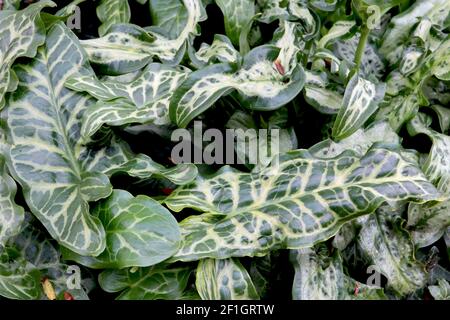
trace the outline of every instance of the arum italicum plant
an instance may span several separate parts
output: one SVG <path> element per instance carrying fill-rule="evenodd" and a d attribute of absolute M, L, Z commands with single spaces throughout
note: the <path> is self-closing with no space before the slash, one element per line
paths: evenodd
<path fill-rule="evenodd" d="M 1 0 L 0 26 L 0 297 L 8 299 L 95 299 L 100 295 L 120 299 L 258 299 L 278 297 L 289 299 L 449 299 L 450 191 L 450 0 L 172 0 L 31 1 Z M 195 121 L 202 121 L 203 129 L 279 129 L 280 147 L 276 165 L 170 163 L 171 135 L 178 128 L 192 129 Z M 258 151 L 251 148 L 238 150 L 246 156 Z"/>

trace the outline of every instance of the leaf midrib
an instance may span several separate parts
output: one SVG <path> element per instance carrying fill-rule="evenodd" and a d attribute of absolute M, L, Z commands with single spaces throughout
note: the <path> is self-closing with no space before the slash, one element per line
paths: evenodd
<path fill-rule="evenodd" d="M 79 163 L 72 151 L 72 148 L 68 138 L 67 132 L 64 128 L 60 113 L 60 108 L 59 99 L 55 96 L 54 92 L 55 88 L 50 78 L 50 71 L 48 63 L 49 61 L 47 54 L 48 54 L 47 50 L 43 51 L 43 55 L 45 59 L 45 68 L 46 72 L 45 77 L 49 90 L 49 97 L 51 101 L 51 104 L 56 114 L 55 118 L 58 131 L 59 131 L 62 136 L 64 145 L 64 151 L 67 156 L 73 170 L 80 182 L 80 184 L 82 180 L 81 175 L 81 168 Z"/>

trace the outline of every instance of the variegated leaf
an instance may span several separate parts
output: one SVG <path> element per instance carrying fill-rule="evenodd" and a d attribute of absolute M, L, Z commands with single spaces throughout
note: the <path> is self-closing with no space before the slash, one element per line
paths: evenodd
<path fill-rule="evenodd" d="M 388 278 L 388 287 L 399 293 L 402 296 L 411 293 L 420 288 L 425 284 L 426 278 L 426 274 L 424 265 L 417 261 L 414 256 L 414 246 L 411 240 L 408 232 L 403 229 L 401 219 L 382 214 L 377 212 L 366 220 L 357 238 L 358 244 L 364 254 L 372 263 L 376 265 L 380 272 Z"/>
<path fill-rule="evenodd" d="M 290 127 L 288 121 L 288 108 L 277 109 L 262 127 L 267 131 L 267 136 L 256 134 L 259 129 L 253 120 L 252 115 L 239 111 L 235 112 L 230 118 L 226 124 L 226 128 L 236 130 L 236 140 L 235 149 L 238 160 L 244 163 L 247 167 L 251 168 L 255 171 L 259 170 L 267 165 L 276 154 L 287 152 L 291 150 L 297 149 L 297 138 L 293 127 Z M 239 130 L 249 130 L 254 130 L 255 134 L 243 135 L 238 134 Z M 272 141 L 276 139 L 278 146 L 277 150 L 271 150 L 272 146 Z M 278 130 L 273 132 L 270 130 Z"/>
<path fill-rule="evenodd" d="M 337 114 L 339 111 L 342 105 L 343 96 L 337 91 L 329 86 L 329 82 L 324 74 L 318 74 L 311 72 L 306 72 L 306 83 L 304 87 L 304 97 L 307 103 L 314 107 L 318 111 L 325 114 Z"/>
<path fill-rule="evenodd" d="M 442 133 L 447 133 L 450 129 L 450 109 L 439 105 L 431 105 L 430 108 L 437 114 L 439 121 L 440 129 Z"/>
<path fill-rule="evenodd" d="M 312 7 L 316 8 L 319 10 L 326 12 L 332 12 L 336 10 L 336 7 L 338 3 L 338 0 L 313 0 L 309 1 L 309 3 Z"/>
<path fill-rule="evenodd" d="M 77 74 L 71 77 L 66 81 L 65 85 L 72 90 L 83 92 L 87 92 L 91 95 L 100 100 L 97 104 L 90 106 L 84 115 L 81 131 L 82 138 L 86 141 L 98 131 L 103 125 L 118 126 L 134 123 L 152 123 L 161 125 L 170 123 L 169 116 L 169 101 L 174 91 L 187 76 L 189 70 L 181 67 L 172 67 L 157 63 L 152 63 L 147 66 L 138 77 L 129 82 L 125 83 L 121 81 L 111 80 L 100 81 L 93 72 L 85 74 Z"/>
<path fill-rule="evenodd" d="M 224 63 L 239 63 L 241 58 L 239 52 L 235 49 L 233 45 L 227 37 L 219 34 L 216 34 L 213 41 L 211 45 L 203 43 L 197 52 L 193 52 L 192 46 L 189 50 L 189 54 L 192 65 L 198 69 L 202 68 L 210 64 L 223 62 Z"/>
<path fill-rule="evenodd" d="M 441 196 L 416 165 L 403 157 L 398 153 L 383 147 L 372 147 L 363 157 L 348 151 L 332 159 L 324 159 L 313 157 L 307 150 L 297 150 L 281 155 L 279 161 L 258 173 L 243 173 L 225 166 L 213 176 L 208 178 L 199 176 L 194 184 L 176 189 L 164 202 L 171 209 L 176 212 L 188 207 L 208 213 L 187 218 L 180 224 L 184 241 L 180 250 L 172 259 L 187 261 L 209 257 L 221 259 L 229 257 L 250 256 L 262 256 L 270 250 L 281 248 L 297 248 L 308 247 L 333 236 L 345 222 L 372 212 L 384 202 L 393 203 L 409 201 L 422 203 L 431 200 L 441 200 Z"/>
<path fill-rule="evenodd" d="M 431 119 L 421 112 L 416 117 L 409 122 L 408 127 L 408 132 L 413 136 L 421 133 L 427 135 L 431 138 L 433 145 L 429 153 L 429 155 L 422 169 L 432 183 L 433 182 L 442 192 L 450 193 L 450 137 L 435 131 L 428 127 L 431 123 Z"/>
<path fill-rule="evenodd" d="M 271 23 L 275 20 L 279 19 L 280 21 L 285 20 L 293 21 L 294 20 L 301 20 L 302 27 L 305 34 L 309 34 L 313 33 L 316 28 L 316 24 L 315 20 L 313 16 L 310 12 L 307 5 L 305 1 L 291 0 L 257 0 L 259 8 L 260 14 L 258 20 L 265 23 Z"/>
<path fill-rule="evenodd" d="M 10 299 L 25 300 L 33 300 L 41 298 L 40 281 L 40 271 L 37 269 L 23 258 L 13 260 L 13 262 L 9 262 L 10 258 L 7 252 L 2 252 L 0 255 L 0 296 Z M 16 255 L 13 251 L 11 254 Z"/>
<path fill-rule="evenodd" d="M 61 300 L 65 299 L 64 294 L 69 293 L 75 300 L 89 300 L 87 285 L 86 285 L 89 280 L 83 273 L 79 274 L 81 282 L 79 288 L 69 288 L 68 285 L 71 281 L 72 272 L 67 264 L 62 261 L 60 251 L 56 248 L 53 240 L 49 238 L 46 234 L 39 229 L 39 226 L 28 212 L 26 219 L 26 223 L 23 229 L 19 235 L 10 241 L 9 246 L 20 252 L 20 257 L 24 259 L 34 267 L 40 271 L 40 280 L 36 289 L 40 292 L 40 299 L 47 299 L 41 283 L 43 279 L 47 279 L 51 284 L 55 293 L 56 299 Z"/>
<path fill-rule="evenodd" d="M 0 153 L 0 249 L 5 246 L 6 241 L 17 234 L 20 230 L 21 225 L 24 219 L 24 209 L 16 204 L 14 200 L 17 188 L 15 182 L 8 174 L 3 157 Z"/>
<path fill-rule="evenodd" d="M 115 268 L 120 269 L 132 266 L 140 266 L 144 267 L 154 265 L 172 256 L 179 248 L 181 237 L 177 222 L 170 212 L 153 199 L 143 195 L 135 197 L 123 190 L 114 190 L 110 197 L 99 203 L 92 211 L 93 216 L 98 217 L 104 226 L 106 234 L 106 250 L 96 257 L 82 256 L 63 248 L 63 253 L 65 260 L 72 260 L 89 267 L 98 269 L 109 268 Z"/>
<path fill-rule="evenodd" d="M 352 242 L 355 237 L 357 233 L 357 223 L 354 222 L 356 221 L 350 221 L 342 226 L 340 230 L 338 232 L 334 237 L 332 243 L 333 247 L 338 249 L 342 251 Z M 365 215 L 364 217 L 361 218 L 365 218 Z"/>
<path fill-rule="evenodd" d="M 129 5 L 128 0 L 102 0 L 97 8 L 97 15 L 99 19 L 102 23 L 99 28 L 99 35 L 102 36 L 106 34 L 111 26 L 115 24 L 126 23 L 130 22 L 131 14 Z M 146 2 L 146 0 L 137 0 L 142 4 Z"/>
<path fill-rule="evenodd" d="M 21 0 L 4 0 L 0 5 L 0 10 L 19 10 Z"/>
<path fill-rule="evenodd" d="M 419 0 L 409 7 L 409 9 L 394 17 L 390 23 L 392 25 L 386 32 L 383 37 L 383 41 L 381 46 L 380 51 L 391 64 L 397 63 L 401 58 L 413 28 L 420 19 L 427 18 L 435 24 L 438 25 L 442 25 L 447 16 L 450 9 L 450 2 L 446 0 Z"/>
<path fill-rule="evenodd" d="M 261 15 L 258 20 L 265 23 L 271 23 L 275 20 L 283 18 L 287 18 L 290 16 L 285 5 L 284 7 L 280 0 L 257 0 L 258 5 L 261 13 Z"/>
<path fill-rule="evenodd" d="M 411 204 L 408 209 L 408 224 L 414 243 L 419 247 L 425 247 L 433 243 L 441 238 L 450 224 L 450 201 L 448 200 L 431 207 L 424 207 L 420 205 Z"/>
<path fill-rule="evenodd" d="M 98 172 L 87 172 L 80 164 L 80 160 L 87 151 L 80 143 L 79 138 L 80 121 L 79 117 L 92 101 L 87 96 L 72 92 L 63 87 L 65 80 L 88 63 L 76 37 L 62 23 L 58 23 L 49 31 L 46 41 L 46 46 L 39 49 L 37 57 L 30 63 L 18 65 L 14 68 L 19 80 L 18 90 L 10 96 L 8 103 L 7 118 L 10 142 L 12 146 L 9 153 L 9 161 L 13 176 L 22 185 L 27 203 L 33 214 L 37 216 L 54 238 L 64 245 L 82 254 L 96 255 L 102 252 L 105 247 L 103 227 L 98 219 L 90 216 L 88 203 L 108 196 L 112 190 L 107 176 Z"/>
<path fill-rule="evenodd" d="M 314 156 L 321 158 L 333 158 L 348 150 L 352 150 L 361 156 L 365 154 L 374 143 L 382 143 L 400 146 L 400 137 L 395 133 L 387 122 L 376 122 L 365 129 L 359 129 L 349 137 L 345 138 L 338 142 L 335 142 L 330 139 L 325 140 L 311 147 L 309 150 Z"/>
<path fill-rule="evenodd" d="M 386 67 L 383 61 L 376 51 L 375 46 L 371 43 L 367 43 L 365 47 L 364 52 L 359 69 L 362 75 L 367 79 L 375 78 L 380 79 L 383 77 Z M 350 65 L 354 62 L 357 49 L 360 38 L 360 34 L 358 33 L 353 37 L 347 40 L 343 40 L 335 42 L 335 49 L 334 51 L 337 57 L 341 59 Z"/>
<path fill-rule="evenodd" d="M 41 48 L 38 56 L 31 64 L 15 66 L 20 82 L 18 91 L 10 97 L 6 116 L 8 121 L 11 146 L 9 158 L 13 174 L 25 190 L 25 198 L 32 212 L 38 217 L 55 239 L 72 250 L 84 255 L 95 255 L 103 252 L 105 244 L 103 228 L 99 220 L 89 214 L 88 202 L 108 196 L 112 190 L 107 177 L 103 172 L 110 174 L 119 171 L 134 171 L 135 175 L 144 175 L 141 170 L 150 169 L 146 177 L 159 174 L 180 183 L 189 182 L 196 173 L 195 167 L 188 165 L 167 169 L 154 163 L 150 158 L 142 156 L 130 162 L 134 156 L 129 152 L 120 152 L 123 148 L 119 145 L 110 145 L 100 149 L 92 150 L 81 145 L 80 136 L 81 116 L 93 101 L 85 95 L 72 92 L 64 88 L 65 79 L 79 72 L 87 62 L 77 40 L 62 24 L 57 24 L 49 31 L 46 48 Z M 43 81 L 41 85 L 34 85 L 39 81 Z"/>
<path fill-rule="evenodd" d="M 188 18 L 183 30 L 176 39 L 170 39 L 159 30 L 153 29 L 146 30 L 135 25 L 129 24 L 118 24 L 114 25 L 109 29 L 108 33 L 101 38 L 81 41 L 88 54 L 89 58 L 91 62 L 100 66 L 103 73 L 112 75 L 129 73 L 140 69 L 146 66 L 155 57 L 164 62 L 177 65 L 184 55 L 187 43 L 197 32 L 197 24 L 206 18 L 201 0 L 182 0 L 188 12 Z"/>
<path fill-rule="evenodd" d="M 350 64 L 340 59 L 331 51 L 327 49 L 318 49 L 315 53 L 313 58 L 314 58 L 312 69 L 314 71 L 319 71 L 329 73 L 336 75 L 340 77 L 342 81 L 346 82 L 347 79 L 350 72 L 350 68 L 354 66 L 353 62 Z M 327 65 L 330 65 L 328 69 Z"/>
<path fill-rule="evenodd" d="M 320 246 L 317 253 L 314 249 L 291 250 L 291 260 L 294 266 L 295 272 L 292 293 L 294 300 L 358 300 L 356 299 L 373 300 L 386 299 L 383 289 L 365 285 L 357 282 L 344 274 L 342 259 L 337 251 L 333 256 L 326 255 L 323 249 Z"/>
<path fill-rule="evenodd" d="M 168 35 L 169 39 L 174 39 L 178 37 L 184 29 L 187 24 L 188 18 L 188 11 L 183 2 L 183 0 L 150 0 L 150 11 L 152 18 L 152 23 L 157 26 L 163 29 Z"/>
<path fill-rule="evenodd" d="M 318 30 L 318 22 L 321 23 L 314 16 L 309 9 L 307 4 L 305 2 L 296 0 L 289 0 L 288 6 L 288 10 L 291 16 L 290 19 L 300 20 L 298 22 L 301 27 L 304 34 L 303 37 L 308 39 L 320 30 Z"/>
<path fill-rule="evenodd" d="M 242 67 L 238 70 L 230 64 L 224 63 L 210 66 L 190 74 L 187 79 L 175 92 L 170 103 L 170 119 L 181 127 L 186 127 L 190 121 L 214 104 L 220 97 L 229 93 L 236 89 L 240 93 L 241 97 L 250 108 L 257 110 L 272 110 L 278 108 L 292 100 L 303 88 L 304 80 L 304 73 L 302 67 L 297 64 L 290 77 L 285 77 L 284 72 L 277 71 L 276 60 L 281 50 L 273 46 L 260 46 L 251 51 L 244 59 Z"/>
<path fill-rule="evenodd" d="M 280 48 L 280 52 L 276 60 L 276 65 L 278 72 L 283 75 L 290 76 L 296 67 L 297 61 L 297 55 L 303 47 L 304 43 L 302 39 L 297 36 L 298 31 L 297 30 L 298 24 L 293 22 L 283 21 L 280 28 L 275 32 L 274 37 L 274 45 L 278 48 Z"/>
<path fill-rule="evenodd" d="M 113 164 L 109 165 L 107 170 L 103 171 L 106 175 L 110 176 L 118 172 L 124 172 L 133 177 L 139 178 L 143 180 L 156 177 L 161 177 L 169 180 L 176 185 L 185 185 L 190 183 L 197 177 L 197 167 L 193 164 L 179 164 L 175 166 L 167 168 L 160 164 L 155 162 L 149 157 L 143 154 L 139 154 L 127 161 L 120 164 L 114 165 Z"/>
<path fill-rule="evenodd" d="M 431 138 L 433 144 L 428 157 L 423 166 L 423 170 L 430 181 L 434 183 L 441 192 L 450 197 L 450 137 L 446 135 L 439 133 L 427 127 L 427 120 L 424 114 L 419 113 L 408 125 L 408 130 L 412 135 L 425 134 Z M 424 247 L 430 245 L 439 239 L 445 232 L 450 223 L 450 199 L 432 207 L 426 207 L 415 204 L 410 204 L 408 212 L 408 226 L 410 226 L 411 234 L 415 244 L 420 247 Z"/>
<path fill-rule="evenodd" d="M 240 36 L 243 31 L 250 22 L 255 15 L 255 4 L 253 0 L 215 0 L 216 3 L 220 8 L 224 16 L 225 30 L 227 35 L 235 46 L 240 46 Z"/>
<path fill-rule="evenodd" d="M 319 40 L 318 45 L 317 43 L 318 48 L 324 48 L 332 41 L 339 39 L 340 37 L 348 35 L 352 29 L 355 25 L 355 21 L 350 21 L 342 20 L 334 23 L 333 25 L 323 37 Z"/>
<path fill-rule="evenodd" d="M 120 295 L 115 299 L 120 300 L 155 300 L 160 299 L 177 300 L 183 297 L 183 294 L 192 271 L 190 267 L 176 268 L 167 268 L 164 264 L 151 267 L 143 268 L 131 268 L 119 270 L 118 269 L 106 270 L 99 275 L 99 283 L 103 290 L 113 293 L 122 291 Z"/>
<path fill-rule="evenodd" d="M 419 106 L 419 102 L 418 97 L 416 89 L 415 91 L 408 94 L 403 94 L 392 98 L 388 98 L 386 102 L 381 103 L 379 112 L 375 116 L 376 120 L 383 120 L 388 119 L 391 126 L 395 131 L 399 131 L 402 125 L 406 122 L 412 119 L 416 114 L 418 110 Z"/>
<path fill-rule="evenodd" d="M 204 300 L 254 300 L 259 299 L 259 297 L 255 287 L 247 271 L 237 259 L 225 259 L 221 260 L 213 259 L 204 259 L 199 261 L 199 262 L 196 274 L 196 287 L 200 297 Z"/>
<path fill-rule="evenodd" d="M 335 121 L 332 134 L 335 139 L 339 140 L 347 137 L 363 126 L 368 119 L 378 108 L 378 104 L 384 95 L 384 86 L 380 85 L 378 86 L 372 82 L 364 79 L 359 75 L 357 74 L 352 77 L 347 85 L 344 96 L 342 105 Z"/>
<path fill-rule="evenodd" d="M 6 252 L 10 253 L 11 259 L 0 266 L 0 296 L 4 296 L 12 299 L 48 299 L 45 294 L 45 291 L 41 283 L 45 279 L 51 284 L 56 299 L 64 300 L 64 293 L 68 293 L 77 300 L 88 300 L 87 291 L 84 287 L 85 279 L 81 279 L 80 288 L 74 289 L 70 289 L 67 287 L 70 280 L 69 266 L 64 264 L 60 259 L 60 253 L 54 246 L 51 240 L 42 232 L 38 228 L 36 222 L 28 212 L 26 217 L 26 221 L 19 235 L 10 239 L 7 245 Z"/>
<path fill-rule="evenodd" d="M 4 10 L 0 11 L 0 32 L 1 36 L 0 47 L 0 109 L 5 105 L 5 96 L 6 92 L 11 92 L 15 90 L 17 86 L 17 80 L 13 70 L 11 68 L 15 60 L 20 57 L 35 57 L 37 48 L 45 42 L 45 27 L 40 17 L 40 11 L 45 7 L 56 5 L 51 1 L 40 1 L 40 2 L 29 6 L 25 9 L 20 11 Z"/>
<path fill-rule="evenodd" d="M 273 276 L 276 275 L 281 278 L 281 275 L 277 275 L 277 268 L 282 260 L 280 257 L 280 251 L 273 251 L 263 257 L 259 257 L 252 259 L 251 264 L 249 269 L 249 273 L 255 287 L 260 297 L 265 297 L 273 285 Z"/>
<path fill-rule="evenodd" d="M 438 47 L 428 58 L 425 62 L 422 68 L 426 70 L 429 75 L 435 75 L 438 79 L 446 81 L 450 81 L 450 37 L 447 37 Z M 449 5 L 449 12 L 450 10 L 450 3 Z"/>
<path fill-rule="evenodd" d="M 66 19 L 74 15 L 76 12 L 78 5 L 86 1 L 87 0 L 72 0 L 71 2 L 56 12 L 55 16 L 64 18 L 65 19 Z M 49 27 L 47 24 L 47 28 Z"/>
<path fill-rule="evenodd" d="M 431 286 L 428 287 L 428 290 L 435 300 L 450 300 L 450 285 L 447 281 L 443 279 L 439 279 L 437 285 Z"/>
<path fill-rule="evenodd" d="M 162 165 L 157 163 L 145 154 L 134 154 L 126 143 L 114 137 L 107 145 L 100 149 L 86 149 L 80 157 L 81 165 L 86 171 L 93 172 L 99 172 L 103 173 L 109 177 L 117 173 L 125 173 L 133 177 L 145 180 L 152 178 L 164 178 L 169 180 L 173 183 L 179 185 L 187 184 L 193 181 L 197 175 L 197 167 L 193 164 L 181 164 L 167 168 Z"/>

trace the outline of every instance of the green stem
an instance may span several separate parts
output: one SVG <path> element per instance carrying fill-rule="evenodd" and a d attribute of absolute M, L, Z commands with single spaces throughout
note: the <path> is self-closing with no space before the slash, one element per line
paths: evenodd
<path fill-rule="evenodd" d="M 361 32 L 361 34 L 356 53 L 355 54 L 355 59 L 354 61 L 355 65 L 355 69 L 356 73 L 360 68 L 360 65 L 363 57 L 367 41 L 370 33 L 370 29 L 365 25 L 363 25 Z"/>

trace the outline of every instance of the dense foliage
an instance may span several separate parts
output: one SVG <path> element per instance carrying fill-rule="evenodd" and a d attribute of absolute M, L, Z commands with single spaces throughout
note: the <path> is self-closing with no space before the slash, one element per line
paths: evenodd
<path fill-rule="evenodd" d="M 0 0 L 0 296 L 9 299 L 269 299 L 449 299 L 450 293 L 449 253 L 450 238 L 450 0 L 170 0 L 32 1 Z M 172 134 L 178 127 L 193 130 L 195 120 L 201 120 L 202 129 L 279 129 L 280 147 L 276 166 L 266 163 L 226 165 L 222 164 L 171 163 Z M 247 159 L 257 151 L 250 149 L 239 150 Z"/>

